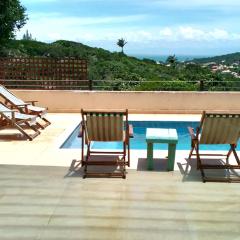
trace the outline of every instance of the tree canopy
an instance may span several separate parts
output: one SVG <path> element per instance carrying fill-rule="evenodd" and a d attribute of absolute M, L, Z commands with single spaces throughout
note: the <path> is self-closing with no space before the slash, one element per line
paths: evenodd
<path fill-rule="evenodd" d="M 118 39 L 117 45 L 122 48 L 122 53 L 125 53 L 123 51 L 123 47 L 128 43 L 122 38 L 120 39 Z"/>
<path fill-rule="evenodd" d="M 174 55 L 170 55 L 167 59 L 166 61 L 168 64 L 175 65 L 177 63 L 177 59 L 175 55 L 174 53 Z"/>
<path fill-rule="evenodd" d="M 21 4 L 19 0 L 0 0 L 0 45 L 2 45 L 6 44 L 9 40 L 9 39 L 13 39 L 15 36 L 15 31 L 21 29 L 19 28 L 23 27 L 26 22 L 27 18 L 27 16 L 25 12 L 26 10 Z"/>

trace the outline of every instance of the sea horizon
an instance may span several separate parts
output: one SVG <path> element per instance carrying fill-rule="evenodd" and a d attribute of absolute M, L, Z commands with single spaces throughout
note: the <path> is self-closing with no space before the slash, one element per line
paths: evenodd
<path fill-rule="evenodd" d="M 160 55 L 142 54 L 126 54 L 130 57 L 135 57 L 142 60 L 142 59 L 147 58 L 145 59 L 150 59 L 159 62 L 166 62 L 167 58 L 171 55 Z M 213 55 L 181 55 L 175 54 L 175 58 L 176 57 L 178 61 L 182 62 L 183 61 L 190 61 L 194 59 L 200 58 L 204 58 L 213 57 Z"/>

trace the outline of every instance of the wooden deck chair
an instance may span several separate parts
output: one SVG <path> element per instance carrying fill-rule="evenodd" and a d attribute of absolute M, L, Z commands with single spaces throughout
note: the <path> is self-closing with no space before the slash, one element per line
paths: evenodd
<path fill-rule="evenodd" d="M 81 110 L 82 117 L 81 128 L 79 136 L 82 137 L 82 166 L 84 166 L 84 178 L 87 176 L 101 175 L 106 176 L 118 176 L 124 178 L 126 177 L 126 173 L 125 166 L 130 166 L 130 142 L 129 138 L 133 136 L 133 131 L 132 126 L 129 125 L 128 120 L 128 110 L 118 111 L 97 111 L 85 110 Z M 120 151 L 95 151 L 91 149 L 91 144 L 93 141 L 106 142 L 116 142 L 121 141 L 123 144 L 123 149 Z M 114 165 L 122 170 L 120 172 L 108 173 L 96 173 L 88 171 L 88 165 Z M 91 160 L 91 155 L 97 155 L 100 154 L 107 154 L 116 155 L 120 156 L 119 161 L 97 161 Z M 84 159 L 84 147 L 85 143 L 87 146 L 87 153 Z"/>
<path fill-rule="evenodd" d="M 15 128 L 21 132 L 27 139 L 31 141 L 37 136 L 41 133 L 40 132 L 34 125 L 37 124 L 36 119 L 39 117 L 35 115 L 29 115 L 17 112 L 8 108 L 4 104 L 0 103 L 0 128 L 5 128 L 10 126 Z M 23 129 L 22 125 L 24 125 L 33 130 L 34 132 L 33 134 L 29 134 Z"/>
<path fill-rule="evenodd" d="M 0 96 L 5 100 L 5 104 L 6 104 L 12 108 L 10 109 L 17 109 L 22 113 L 39 116 L 45 123 L 44 125 L 41 125 L 42 130 L 43 129 L 47 127 L 47 126 L 51 124 L 45 117 L 45 116 L 47 113 L 47 108 L 36 106 L 35 107 L 35 103 L 38 101 L 27 101 L 25 102 L 16 96 L 6 88 L 2 85 L 0 85 Z"/>
<path fill-rule="evenodd" d="M 194 132 L 193 128 L 189 127 L 188 128 L 191 138 L 191 150 L 189 155 L 189 159 L 191 159 L 192 155 L 195 155 L 197 159 L 197 169 L 200 169 L 203 182 L 210 181 L 237 181 L 237 183 L 240 179 L 233 179 L 229 178 L 227 179 L 207 178 L 205 175 L 204 169 L 240 169 L 240 161 L 236 151 L 237 143 L 240 136 L 240 113 L 209 113 L 203 112 L 201 120 L 200 125 L 196 130 L 196 135 Z M 198 146 L 202 144 L 229 144 L 230 148 L 227 154 L 200 154 Z M 213 164 L 203 164 L 202 160 L 202 156 L 221 156 L 226 157 L 226 164 L 211 165 Z M 237 163 L 236 165 L 229 164 L 229 158 L 231 153 L 233 153 Z M 196 154 L 192 154 L 195 149 Z"/>

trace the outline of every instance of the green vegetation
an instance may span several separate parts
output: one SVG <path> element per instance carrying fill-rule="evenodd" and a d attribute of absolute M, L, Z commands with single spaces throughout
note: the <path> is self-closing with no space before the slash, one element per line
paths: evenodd
<path fill-rule="evenodd" d="M 189 63 L 179 63 L 174 55 L 170 59 L 171 61 L 169 66 L 165 64 L 158 64 L 154 61 L 148 59 L 140 60 L 136 58 L 127 56 L 125 54 L 114 52 L 113 53 L 100 48 L 93 48 L 79 43 L 62 40 L 49 44 L 32 40 L 10 40 L 8 47 L 2 54 L 2 56 L 19 56 L 28 57 L 41 56 L 59 58 L 70 57 L 87 59 L 88 63 L 88 75 L 90 80 L 93 80 L 93 89 L 108 90 L 155 90 L 184 90 L 189 91 L 200 90 L 201 86 L 205 90 L 211 91 L 220 90 L 235 90 L 240 88 L 239 83 L 239 78 L 236 78 L 230 74 L 213 73 L 210 69 L 199 64 Z"/>
<path fill-rule="evenodd" d="M 15 34 L 14 35 L 15 30 L 18 30 L 26 23 L 27 17 L 25 13 L 25 8 L 21 5 L 19 0 L 0 0 L 0 48 L 2 48 L 9 40 L 14 38 Z"/>
<path fill-rule="evenodd" d="M 206 58 L 195 59 L 191 61 L 193 62 L 203 64 L 205 63 L 214 62 L 218 64 L 224 63 L 225 64 L 229 65 L 235 63 L 240 63 L 240 52 L 235 52 L 237 53 L 234 53 L 218 56 Z"/>

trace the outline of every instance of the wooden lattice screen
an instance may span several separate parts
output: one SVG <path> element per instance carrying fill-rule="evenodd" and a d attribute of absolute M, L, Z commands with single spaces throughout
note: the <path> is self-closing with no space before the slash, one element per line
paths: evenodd
<path fill-rule="evenodd" d="M 57 59 L 38 57 L 40 58 L 0 58 L 0 83 L 4 84 L 6 87 L 13 88 L 38 89 L 91 89 L 91 85 L 89 80 L 87 80 L 87 61 L 82 59 L 72 59 L 68 58 L 64 59 Z"/>

